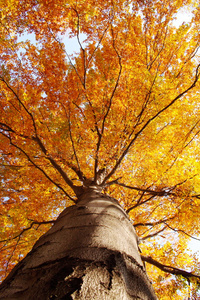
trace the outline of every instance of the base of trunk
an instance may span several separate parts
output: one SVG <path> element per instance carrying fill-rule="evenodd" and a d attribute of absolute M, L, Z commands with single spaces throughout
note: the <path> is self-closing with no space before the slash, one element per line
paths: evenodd
<path fill-rule="evenodd" d="M 88 192 L 82 195 L 77 205 L 67 208 L 62 212 L 51 229 L 44 234 L 36 243 L 33 248 L 23 260 L 18 264 L 15 267 L 4 281 L 0 287 L 0 300 L 63 300 L 74 299 L 87 300 L 127 300 L 131 299 L 150 300 L 157 299 L 147 276 L 139 253 L 136 233 L 126 214 L 115 199 L 105 195 L 88 190 Z"/>
<path fill-rule="evenodd" d="M 5 292 L 5 297 L 0 299 L 12 300 L 16 299 L 25 300 L 68 300 L 72 299 L 79 300 L 116 300 L 118 299 L 123 300 L 136 299 L 149 300 L 154 299 L 152 288 L 144 271 L 135 261 L 125 255 L 112 252 L 108 253 L 107 249 L 98 249 L 98 253 L 101 250 L 104 258 L 107 257 L 105 260 L 99 261 L 84 260 L 82 259 L 67 257 L 58 261 L 48 262 L 39 268 L 27 269 L 23 276 L 24 284 L 27 280 L 30 286 L 30 279 L 32 287 L 31 290 L 24 287 L 17 291 L 17 286 L 15 292 L 10 296 Z M 19 282 L 22 283 L 20 279 L 20 271 L 19 274 Z"/>

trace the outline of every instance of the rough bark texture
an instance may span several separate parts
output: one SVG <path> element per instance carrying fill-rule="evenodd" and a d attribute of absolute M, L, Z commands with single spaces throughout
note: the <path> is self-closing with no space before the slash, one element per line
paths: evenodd
<path fill-rule="evenodd" d="M 138 251 L 137 238 L 135 231 L 126 214 L 115 199 L 111 198 L 93 190 L 88 189 L 81 197 L 77 205 L 65 209 L 60 215 L 52 228 L 36 242 L 32 250 L 12 271 L 0 287 L 0 299 L 5 300 L 17 299 L 24 300 L 39 300 L 54 299 L 58 300 L 71 299 L 81 299 L 96 300 L 100 299 L 115 300 L 120 299 L 124 300 L 133 299 L 152 300 L 156 298 L 151 285 L 147 277 Z"/>

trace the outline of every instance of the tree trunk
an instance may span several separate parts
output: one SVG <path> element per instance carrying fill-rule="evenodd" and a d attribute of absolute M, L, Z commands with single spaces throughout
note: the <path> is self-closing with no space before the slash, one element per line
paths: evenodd
<path fill-rule="evenodd" d="M 0 287 L 0 300 L 4 299 L 8 300 L 15 299 L 25 300 L 68 299 L 81 299 L 96 300 L 103 299 L 111 300 L 140 299 L 144 300 L 157 299 L 144 269 L 138 249 L 136 233 L 127 215 L 115 199 L 90 189 L 88 189 L 80 197 L 79 202 L 75 205 L 65 209 L 59 216 L 52 228 L 38 240 L 29 254 L 18 264 L 15 267 L 4 281 Z"/>

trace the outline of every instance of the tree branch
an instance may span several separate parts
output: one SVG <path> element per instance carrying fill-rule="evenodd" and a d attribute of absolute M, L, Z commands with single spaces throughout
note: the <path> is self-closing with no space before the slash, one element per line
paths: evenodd
<path fill-rule="evenodd" d="M 131 140 L 126 148 L 121 155 L 117 161 L 115 165 L 110 172 L 105 178 L 102 184 L 105 184 L 108 179 L 113 175 L 132 146 L 140 134 L 145 130 L 147 126 L 161 114 L 174 104 L 174 103 L 188 92 L 193 88 L 194 88 L 198 80 L 200 75 L 199 72 L 200 64 L 197 65 L 196 70 L 195 77 L 191 85 L 185 90 L 181 93 L 176 96 L 170 103 L 160 110 L 143 125 L 142 127 L 135 135 Z"/>
<path fill-rule="evenodd" d="M 184 230 L 172 228 L 169 224 L 168 224 L 165 222 L 167 221 L 163 222 L 167 227 L 176 232 L 180 232 L 184 234 L 193 239 L 200 241 L 200 239 L 197 238 L 185 232 Z"/>
<path fill-rule="evenodd" d="M 153 195 L 141 202 L 141 200 L 144 194 L 142 194 L 135 205 L 132 206 L 126 210 L 126 213 L 128 213 L 133 209 L 148 202 L 154 198 L 156 196 Z"/>
<path fill-rule="evenodd" d="M 138 114 L 136 118 L 137 122 L 136 123 L 133 127 L 133 129 L 129 135 L 129 139 L 130 139 L 134 132 L 136 127 L 142 123 L 142 121 L 140 122 L 141 119 L 143 114 L 144 113 L 146 108 L 147 108 L 148 103 L 150 102 L 150 98 L 152 94 L 154 84 L 155 84 L 157 76 L 158 76 L 158 73 L 160 65 L 159 65 L 156 71 L 156 73 L 151 84 L 149 91 L 146 93 L 144 102 L 141 109 L 140 113 Z"/>
<path fill-rule="evenodd" d="M 66 173 L 58 164 L 53 158 L 49 156 L 47 150 L 38 135 L 34 117 L 33 116 L 26 107 L 17 94 L 9 84 L 5 81 L 3 77 L 0 77 L 0 81 L 1 80 L 5 83 L 8 88 L 15 96 L 26 112 L 31 118 L 33 125 L 35 134 L 35 138 L 33 135 L 32 140 L 36 141 L 42 151 L 45 155 L 48 160 L 50 161 L 53 166 L 60 174 L 68 185 L 72 188 L 75 193 L 79 190 L 78 189 L 69 178 Z M 65 192 L 66 195 L 72 200 L 73 198 L 66 193 L 63 188 L 62 188 L 51 179 L 50 178 L 47 174 L 45 174 L 47 173 L 34 163 L 23 149 L 12 143 L 11 138 L 6 135 L 3 136 L 5 136 L 8 138 L 9 138 L 11 144 L 17 148 L 26 155 L 29 161 L 34 164 L 35 168 L 36 167 L 44 173 L 47 178 Z M 7 131 L 10 131 L 11 129 L 10 127 L 6 125 L 6 127 Z M 22 137 L 29 138 L 25 136 L 24 136 Z M 14 132 L 13 129 L 12 132 Z M 5 127 L 5 124 L 3 124 L 4 125 Z"/>
<path fill-rule="evenodd" d="M 140 240 L 144 241 L 145 240 L 149 238 L 151 238 L 155 236 L 164 231 L 167 227 L 168 226 L 164 226 L 163 228 L 158 231 L 148 235 L 140 238 Z"/>
<path fill-rule="evenodd" d="M 30 117 L 32 121 L 34 129 L 35 134 L 37 134 L 37 130 L 34 118 L 32 114 L 33 113 L 30 113 L 26 106 L 25 106 L 23 102 L 19 97 L 12 87 L 8 84 L 8 82 L 4 80 L 4 78 L 0 76 L 0 80 L 4 82 L 9 90 L 12 92 L 20 104 L 21 106 L 22 104 L 22 106 L 26 112 Z"/>
<path fill-rule="evenodd" d="M 76 170 L 76 173 L 81 181 L 85 180 L 84 179 L 84 176 L 81 170 L 78 158 L 75 147 L 73 138 L 72 133 L 71 126 L 70 115 L 70 111 L 69 109 L 69 113 L 68 120 L 69 130 L 70 138 L 74 154 L 78 168 L 78 170 Z M 67 114 L 65 108 L 64 109 L 67 117 Z"/>
<path fill-rule="evenodd" d="M 49 224 L 53 224 L 57 221 L 55 220 L 52 220 L 48 221 L 32 221 L 32 222 L 29 227 L 23 229 L 20 233 L 13 237 L 8 239 L 0 240 L 0 243 L 12 240 L 19 238 L 23 235 L 23 233 L 31 229 L 32 229 L 33 225 L 37 225 L 41 226 L 39 225 Z"/>
<path fill-rule="evenodd" d="M 147 188 L 147 189 L 140 188 L 127 185 L 126 185 L 123 183 L 121 183 L 117 181 L 115 181 L 115 183 L 126 188 L 128 188 L 134 190 L 139 191 L 150 194 L 156 196 L 160 196 L 160 197 L 168 195 L 176 195 L 170 191 L 162 190 L 158 191 L 152 190 Z"/>
<path fill-rule="evenodd" d="M 27 139 L 31 139 L 30 140 L 33 138 L 22 134 L 20 134 L 18 133 L 8 125 L 4 123 L 0 122 L 0 127 L 1 125 L 0 130 L 2 131 L 1 133 L 5 132 L 9 133 L 11 132 L 15 134 L 20 137 Z"/>
<path fill-rule="evenodd" d="M 104 133 L 105 125 L 106 120 L 111 108 L 112 102 L 113 99 L 116 92 L 117 88 L 118 87 L 122 71 L 122 68 L 121 57 L 117 49 L 116 49 L 114 37 L 113 30 L 112 26 L 111 26 L 113 41 L 113 49 L 115 50 L 118 60 L 119 66 L 119 70 L 117 78 L 112 93 L 110 97 L 109 102 L 106 113 L 105 114 L 103 118 L 101 129 L 101 131 L 98 135 L 98 139 L 96 151 L 95 162 L 95 177 L 94 181 L 96 182 L 96 178 L 98 170 L 98 156 L 100 147 L 103 134 Z M 105 182 L 105 180 L 103 180 L 102 184 L 106 183 Z"/>
<path fill-rule="evenodd" d="M 59 40 L 55 35 L 49 25 L 46 19 L 45 20 L 45 21 L 49 30 L 49 31 L 53 38 L 59 45 L 61 49 L 66 55 L 69 61 L 69 62 L 73 68 L 78 77 L 80 81 L 84 88 L 84 82 L 82 80 L 80 75 L 79 74 L 77 69 L 74 64 L 73 64 L 69 54 L 67 52 L 64 48 L 62 44 Z"/>
<path fill-rule="evenodd" d="M 15 245 L 13 246 L 8 247 L 7 249 L 9 248 L 13 248 L 12 252 L 7 261 L 6 264 L 5 274 L 7 273 L 8 267 L 11 260 L 18 245 L 22 235 L 23 235 L 23 233 L 29 230 L 34 226 L 32 225 L 36 225 L 37 224 L 39 226 L 45 224 L 50 224 L 55 223 L 56 220 L 51 220 L 53 221 L 32 221 L 31 225 L 29 227 L 25 228 L 17 235 L 12 238 L 6 239 L 4 240 L 0 240 L 0 243 L 4 242 L 8 243 L 6 242 L 17 239 L 17 241 Z"/>
<path fill-rule="evenodd" d="M 169 273 L 175 275 L 180 275 L 186 278 L 187 279 L 193 277 L 200 279 L 200 275 L 193 274 L 192 272 L 188 272 L 184 270 L 178 268 L 172 267 L 168 265 L 163 264 L 153 259 L 152 257 L 148 256 L 147 257 L 142 255 L 141 254 L 141 259 L 145 262 L 146 262 L 155 266 L 161 270 L 167 273 Z"/>
<path fill-rule="evenodd" d="M 62 190 L 65 195 L 71 200 L 75 203 L 76 203 L 75 199 L 74 199 L 62 188 L 60 184 L 56 183 L 46 172 L 33 161 L 30 157 L 22 148 L 17 145 L 13 143 L 11 137 L 1 132 L 2 135 L 9 139 L 11 145 L 18 149 L 21 152 L 26 156 L 28 160 L 32 165 L 43 173 L 47 179 L 61 190 Z"/>
<path fill-rule="evenodd" d="M 51 163 L 53 167 L 57 170 L 68 185 L 75 191 L 76 191 L 76 187 L 67 175 L 66 173 L 54 159 L 49 155 L 48 154 L 47 150 L 39 137 L 40 136 L 35 136 L 37 137 L 32 137 L 33 140 L 36 141 L 42 151 L 45 155 L 46 159 L 48 159 Z"/>
<path fill-rule="evenodd" d="M 76 33 L 78 43 L 81 49 L 83 56 L 83 61 L 84 65 L 83 68 L 84 70 L 83 81 L 82 85 L 83 84 L 84 89 L 86 89 L 86 76 L 87 72 L 86 59 L 86 55 L 85 50 L 82 45 L 80 41 L 80 37 L 79 39 L 80 33 L 80 19 L 78 11 L 74 8 L 71 9 L 76 13 L 77 19 L 77 35 Z"/>
<path fill-rule="evenodd" d="M 175 218 L 177 216 L 175 215 L 173 216 L 163 220 L 162 219 L 154 222 L 141 223 L 137 223 L 133 224 L 135 226 L 133 227 L 144 226 L 153 226 L 161 224 L 171 220 Z"/>

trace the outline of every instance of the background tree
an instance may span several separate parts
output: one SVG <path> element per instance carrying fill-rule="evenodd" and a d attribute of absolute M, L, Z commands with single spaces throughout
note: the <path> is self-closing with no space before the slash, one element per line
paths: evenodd
<path fill-rule="evenodd" d="M 153 282 L 156 293 L 160 299 L 181 299 L 187 294 L 194 298 L 199 296 L 199 283 L 192 274 L 198 275 L 199 265 L 196 254 L 190 253 L 187 247 L 191 238 L 198 240 L 199 232 L 199 209 L 200 201 L 199 178 L 199 87 L 199 8 L 195 1 L 89 1 L 8 1 L 1 2 L 1 46 L 0 50 L 1 70 L 0 80 L 1 90 L 0 116 L 1 182 L 1 275 L 2 279 L 13 267 L 32 247 L 34 243 L 49 227 L 51 223 L 65 207 L 76 203 L 77 190 L 90 180 L 101 187 L 103 192 L 117 199 L 129 215 L 140 239 L 140 246 L 149 276 Z M 77 39 L 80 51 L 69 55 L 65 45 L 70 42 L 69 37 Z M 184 8 L 190 16 L 190 20 L 178 26 L 175 21 Z M 19 42 L 18 37 L 23 33 L 32 34 L 37 42 Z"/>

